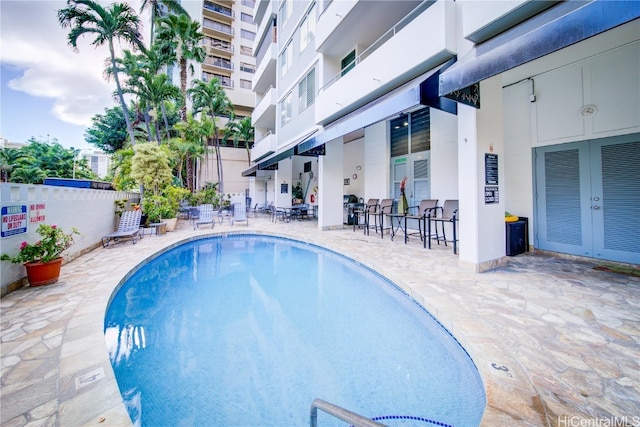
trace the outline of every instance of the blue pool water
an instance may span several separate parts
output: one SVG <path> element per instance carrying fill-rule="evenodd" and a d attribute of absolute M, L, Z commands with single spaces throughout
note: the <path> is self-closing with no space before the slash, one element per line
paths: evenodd
<path fill-rule="evenodd" d="M 310 403 L 317 397 L 371 418 L 391 416 L 403 417 L 380 419 L 384 424 L 410 426 L 478 426 L 485 406 L 485 392 L 476 367 L 459 343 L 419 305 L 381 276 L 347 258 L 327 250 L 288 239 L 251 235 L 240 235 L 204 239 L 180 245 L 150 261 L 130 277 L 113 296 L 105 317 L 105 334 L 117 382 L 135 426 L 308 426 Z M 345 425 L 319 411 L 318 426 Z"/>

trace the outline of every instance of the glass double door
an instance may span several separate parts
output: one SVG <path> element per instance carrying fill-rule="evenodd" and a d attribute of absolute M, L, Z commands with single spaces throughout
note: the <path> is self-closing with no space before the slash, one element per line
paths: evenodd
<path fill-rule="evenodd" d="M 400 187 L 403 179 L 407 178 L 405 190 L 408 206 L 418 206 L 421 200 L 430 198 L 430 152 L 426 151 L 390 159 L 392 163 L 392 179 L 393 197 L 396 202 L 400 199 Z"/>
<path fill-rule="evenodd" d="M 536 247 L 541 249 L 607 260 L 640 264 L 640 133 L 625 136 L 535 148 L 535 191 L 536 231 L 535 235 Z"/>

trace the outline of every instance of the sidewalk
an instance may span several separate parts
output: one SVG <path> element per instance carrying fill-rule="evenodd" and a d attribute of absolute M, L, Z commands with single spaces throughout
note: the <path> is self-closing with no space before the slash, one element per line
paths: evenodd
<path fill-rule="evenodd" d="M 212 233 L 253 232 L 302 239 L 344 254 L 388 277 L 424 306 L 458 339 L 474 360 L 486 385 L 487 403 L 482 426 L 540 426 L 613 425 L 614 419 L 640 426 L 640 279 L 593 270 L 594 264 L 537 254 L 525 254 L 510 258 L 506 267 L 479 274 L 462 269 L 450 247 L 436 246 L 431 250 L 425 250 L 415 236 L 405 245 L 402 239 L 381 238 L 374 233 L 368 236 L 347 226 L 342 230 L 319 232 L 315 221 L 270 222 L 266 217 L 249 217 L 249 224 L 217 224 L 213 230 L 207 224 L 194 231 L 187 221 L 179 221 L 177 231 L 158 236 L 146 236 L 136 245 L 126 242 L 93 251 L 63 266 L 60 282 L 37 288 L 25 287 L 2 298 L 0 307 L 2 382 L 0 406 L 1 426 L 49 425 L 54 426 L 131 426 L 113 375 L 103 335 L 104 314 L 112 292 L 131 269 L 161 249 L 187 239 Z"/>

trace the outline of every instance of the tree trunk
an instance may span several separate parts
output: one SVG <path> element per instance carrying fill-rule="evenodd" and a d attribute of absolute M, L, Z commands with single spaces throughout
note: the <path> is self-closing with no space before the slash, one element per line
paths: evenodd
<path fill-rule="evenodd" d="M 109 40 L 109 47 L 111 59 L 112 68 L 114 71 L 114 78 L 116 85 L 118 96 L 123 110 L 125 121 L 130 139 L 132 148 L 135 146 L 135 138 L 132 127 L 128 109 L 126 103 L 124 99 L 123 94 L 119 80 L 116 64 L 114 49 L 112 40 Z"/>
<path fill-rule="evenodd" d="M 170 130 L 164 102 L 164 100 L 161 104 L 161 108 L 163 116 L 163 119 L 165 127 L 166 133 L 166 138 L 168 142 L 170 139 Z"/>
<path fill-rule="evenodd" d="M 221 152 L 220 147 L 218 135 L 218 131 L 215 120 L 216 118 L 212 112 L 212 117 L 214 129 L 213 135 L 214 139 L 214 145 L 216 156 L 216 161 L 218 172 L 218 183 L 219 181 L 218 188 L 220 193 L 224 193 L 223 171 L 222 166 Z"/>
<path fill-rule="evenodd" d="M 153 135 L 151 131 L 150 120 L 149 114 L 147 108 L 145 108 L 143 115 L 144 116 L 145 126 L 147 131 L 148 137 L 148 141 L 152 143 L 153 137 Z"/>
<path fill-rule="evenodd" d="M 187 121 L 187 99 L 186 95 L 187 87 L 187 62 L 186 58 L 182 57 L 179 62 L 180 64 L 180 73 L 181 89 L 183 97 L 184 104 L 180 110 L 181 120 L 185 122 Z"/>

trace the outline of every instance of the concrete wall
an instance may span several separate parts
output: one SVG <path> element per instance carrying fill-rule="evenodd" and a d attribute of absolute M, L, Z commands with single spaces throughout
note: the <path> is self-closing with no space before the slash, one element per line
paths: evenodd
<path fill-rule="evenodd" d="M 139 199 L 138 194 L 112 191 L 24 184 L 2 183 L 0 187 L 1 207 L 18 206 L 26 206 L 26 233 L 22 233 L 0 238 L 0 252 L 12 255 L 16 254 L 22 242 L 34 243 L 40 238 L 36 231 L 39 224 L 57 225 L 67 232 L 74 226 L 82 234 L 75 239 L 75 244 L 65 252 L 66 260 L 72 259 L 96 247 L 101 242 L 101 237 L 115 230 L 117 226 L 117 218 L 115 214 L 115 200 L 127 199 L 136 203 Z M 19 286 L 18 282 L 27 275 L 23 265 L 2 261 L 0 274 L 2 295 Z M 7 234 L 5 227 L 3 223 L 3 234 Z"/>

